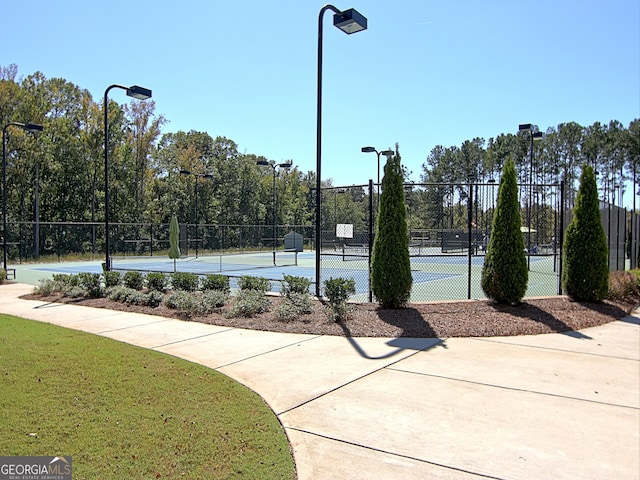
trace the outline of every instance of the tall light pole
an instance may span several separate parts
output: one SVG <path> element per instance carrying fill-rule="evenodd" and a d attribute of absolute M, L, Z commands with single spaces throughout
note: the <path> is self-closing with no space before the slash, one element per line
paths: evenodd
<path fill-rule="evenodd" d="M 108 94 L 111 89 L 116 88 L 122 89 L 126 91 L 126 95 L 141 100 L 151 98 L 152 94 L 151 90 L 136 85 L 129 87 L 116 84 L 108 86 L 104 93 L 103 107 L 104 119 L 104 169 L 105 205 L 105 245 L 106 259 L 104 269 L 107 271 L 111 270 L 110 247 L 109 222 L 109 189 L 108 166 L 108 140 L 109 136 L 108 131 Z"/>
<path fill-rule="evenodd" d="M 6 273 L 7 267 L 7 251 L 8 247 L 7 216 L 7 198 L 6 175 L 6 136 L 8 127 L 15 126 L 29 132 L 43 131 L 43 126 L 38 124 L 13 122 L 10 122 L 3 127 L 2 143 L 3 149 L 2 174 L 3 207 L 3 267 Z"/>
<path fill-rule="evenodd" d="M 531 247 L 531 203 L 533 196 L 533 178 L 534 140 L 540 140 L 543 136 L 542 132 L 536 131 L 534 133 L 534 126 L 531 124 L 519 124 L 519 132 L 527 131 L 530 135 L 530 157 L 529 180 L 529 194 L 527 214 L 527 258 L 528 268 L 530 271 Z"/>
<path fill-rule="evenodd" d="M 317 297 L 320 297 L 320 288 L 321 280 L 320 276 L 321 238 L 321 220 L 320 216 L 321 208 L 321 148 L 322 126 L 322 64 L 323 42 L 323 24 L 322 22 L 324 14 L 328 9 L 334 12 L 333 25 L 347 34 L 355 33 L 367 29 L 367 19 L 354 9 L 348 9 L 343 12 L 332 5 L 325 5 L 320 9 L 318 20 L 318 40 L 317 63 L 317 119 L 316 142 L 316 189 L 315 248 L 315 278 L 316 284 L 315 293 Z"/>
<path fill-rule="evenodd" d="M 377 201 L 376 205 L 379 209 L 380 195 L 380 155 L 385 155 L 388 159 L 388 157 L 393 155 L 394 151 L 391 150 L 377 151 L 374 147 L 368 146 L 361 148 L 362 153 L 370 153 L 375 152 L 377 156 Z"/>
<path fill-rule="evenodd" d="M 183 175 L 193 175 L 195 178 L 195 184 L 194 188 L 195 192 L 195 213 L 196 247 L 196 252 L 195 256 L 198 257 L 199 228 L 199 220 L 198 197 L 198 178 L 213 179 L 213 174 L 209 173 L 199 174 L 194 173 L 188 170 L 180 170 L 179 173 Z"/>
<path fill-rule="evenodd" d="M 291 160 L 277 164 L 273 161 L 262 160 L 258 160 L 255 164 L 262 166 L 268 166 L 272 168 L 273 178 L 273 206 L 272 210 L 273 224 L 273 263 L 276 267 L 276 252 L 277 244 L 276 240 L 277 236 L 277 222 L 276 207 L 277 203 L 276 190 L 276 168 L 288 170 L 292 166 L 293 162 Z"/>

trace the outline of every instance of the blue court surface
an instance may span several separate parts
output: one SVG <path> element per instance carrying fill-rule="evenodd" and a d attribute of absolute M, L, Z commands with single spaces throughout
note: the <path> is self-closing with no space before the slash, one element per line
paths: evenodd
<path fill-rule="evenodd" d="M 276 257 L 276 266 L 273 265 L 273 252 L 239 255 L 223 255 L 183 258 L 176 261 L 176 272 L 188 272 L 204 275 L 212 273 L 230 276 L 231 288 L 237 288 L 237 279 L 242 276 L 262 277 L 271 280 L 273 292 L 279 292 L 285 275 L 304 277 L 314 282 L 315 274 L 315 257 L 313 253 L 300 253 L 297 259 L 291 252 L 280 252 Z M 323 281 L 332 278 L 353 278 L 356 283 L 356 295 L 368 293 L 367 265 L 366 261 L 358 261 L 336 262 L 334 257 L 323 260 L 321 274 Z M 173 261 L 165 257 L 137 257 L 128 259 L 124 257 L 113 260 L 112 269 L 123 273 L 127 271 L 156 272 L 172 273 L 174 269 Z M 56 264 L 30 265 L 30 270 L 52 273 L 73 274 L 84 272 L 95 273 L 102 273 L 102 262 L 68 262 Z M 422 284 L 461 276 L 460 273 L 412 271 L 414 284 Z"/>

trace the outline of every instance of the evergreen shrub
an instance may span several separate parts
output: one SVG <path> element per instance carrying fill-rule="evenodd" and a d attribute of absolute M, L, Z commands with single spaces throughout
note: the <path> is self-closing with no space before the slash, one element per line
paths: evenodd
<path fill-rule="evenodd" d="M 580 179 L 580 185 L 573 212 L 573 217 L 567 228 L 564 242 L 563 257 L 562 285 L 566 294 L 574 301 L 593 302 L 599 302 L 607 298 L 609 277 L 607 238 L 601 223 L 597 186 L 592 166 L 584 165 Z"/>
<path fill-rule="evenodd" d="M 290 298 L 292 294 L 309 294 L 309 289 L 311 285 L 311 281 L 307 278 L 303 277 L 288 275 L 284 274 L 284 281 L 282 284 L 282 293 L 285 297 Z"/>
<path fill-rule="evenodd" d="M 142 273 L 137 271 L 127 271 L 123 276 L 122 281 L 125 286 L 132 289 L 137 290 L 141 290 L 144 286 L 144 277 Z"/>
<path fill-rule="evenodd" d="M 82 272 L 78 274 L 79 278 L 79 286 L 85 290 L 85 296 L 94 298 L 102 296 L 102 290 L 100 282 L 101 278 L 99 273 Z"/>
<path fill-rule="evenodd" d="M 167 288 L 168 284 L 168 278 L 166 274 L 162 272 L 149 272 L 145 277 L 145 279 L 148 289 L 157 291 L 162 292 Z"/>
<path fill-rule="evenodd" d="M 413 278 L 412 278 L 409 254 L 409 243 L 403 182 L 403 175 L 399 151 L 397 144 L 395 157 L 389 157 L 385 166 L 379 210 L 376 225 L 376 233 L 373 246 L 371 274 L 372 291 L 380 305 L 384 308 L 401 308 L 409 301 Z"/>
<path fill-rule="evenodd" d="M 351 295 L 356 294 L 355 281 L 352 279 L 348 279 L 340 278 L 332 278 L 324 281 L 324 291 L 329 303 L 327 311 L 330 317 L 334 321 L 345 321 L 352 309 L 347 303 Z"/>
<path fill-rule="evenodd" d="M 202 284 L 201 286 L 202 290 L 207 291 L 211 290 L 214 291 L 218 291 L 226 293 L 230 293 L 230 281 L 228 276 L 220 274 L 208 274 L 202 278 Z"/>
<path fill-rule="evenodd" d="M 271 289 L 271 283 L 265 278 L 261 277 L 245 276 L 241 276 L 238 281 L 238 285 L 241 290 L 248 290 L 257 291 L 263 293 Z"/>
<path fill-rule="evenodd" d="M 269 311 L 270 303 L 269 299 L 264 296 L 264 292 L 256 289 L 243 289 L 238 294 L 233 305 L 229 310 L 226 315 L 229 318 L 244 317 L 250 318 L 254 316 Z"/>
<path fill-rule="evenodd" d="M 199 277 L 197 274 L 189 272 L 175 272 L 171 274 L 171 285 L 174 290 L 181 290 L 187 292 L 194 292 L 198 289 L 199 285 Z"/>
<path fill-rule="evenodd" d="M 116 271 L 103 271 L 104 278 L 105 288 L 114 287 L 120 285 L 122 280 L 120 272 Z"/>
<path fill-rule="evenodd" d="M 515 168 L 513 160 L 508 160 L 504 166 L 498 192 L 498 198 L 489 241 L 482 271 L 481 286 L 487 297 L 501 304 L 515 305 L 520 303 L 526 292 L 528 280 L 528 273 L 523 234 L 521 227 L 522 223 L 518 198 L 518 191 Z"/>

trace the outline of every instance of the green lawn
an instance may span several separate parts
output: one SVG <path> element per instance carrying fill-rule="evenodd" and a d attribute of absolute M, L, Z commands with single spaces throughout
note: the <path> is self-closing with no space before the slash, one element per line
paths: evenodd
<path fill-rule="evenodd" d="M 5 455 L 71 455 L 73 460 L 73 477 L 82 479 L 139 478 L 211 478 L 292 479 L 296 477 L 294 463 L 287 439 L 276 416 L 255 393 L 213 370 L 153 351 L 132 346 L 102 337 L 10 316 L 0 314 L 0 454 Z"/>

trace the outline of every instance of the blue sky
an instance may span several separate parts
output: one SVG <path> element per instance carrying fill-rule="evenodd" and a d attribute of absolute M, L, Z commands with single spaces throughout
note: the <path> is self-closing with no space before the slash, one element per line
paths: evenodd
<path fill-rule="evenodd" d="M 399 143 L 403 163 L 418 181 L 422 164 L 434 145 L 459 146 L 464 140 L 516 132 L 519 123 L 536 123 L 542 130 L 571 120 L 586 126 L 597 121 L 620 120 L 625 126 L 640 115 L 640 1 L 636 0 L 385 0 L 358 0 L 334 4 L 341 9 L 355 8 L 368 18 L 369 29 L 349 36 L 333 27 L 330 11 L 324 17 L 323 150 L 322 179 L 333 178 L 334 185 L 363 184 L 377 175 L 376 155 L 360 153 L 361 146 L 371 145 L 381 150 Z M 46 77 L 61 77 L 89 91 L 99 103 L 109 84 L 140 85 L 152 89 L 157 112 L 169 120 L 163 132 L 198 130 L 233 139 L 241 152 L 260 154 L 277 161 L 292 159 L 301 171 L 315 171 L 317 27 L 322 2 L 243 0 L 122 1 L 34 0 L 27 3 L 4 1 L 0 65 L 17 64 L 22 77 L 40 70 Z M 113 90 L 110 97 L 121 103 L 129 100 L 122 91 Z"/>

